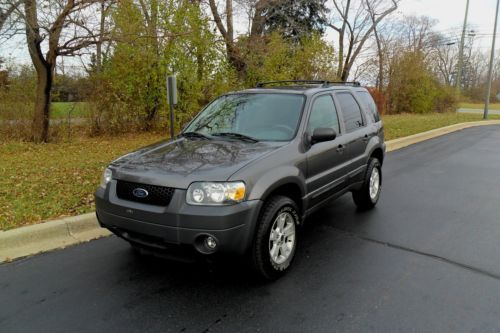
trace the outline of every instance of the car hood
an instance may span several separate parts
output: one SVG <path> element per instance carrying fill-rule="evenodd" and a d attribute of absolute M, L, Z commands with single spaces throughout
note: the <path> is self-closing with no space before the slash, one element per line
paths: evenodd
<path fill-rule="evenodd" d="M 134 182 L 180 188 L 187 188 L 193 181 L 225 181 L 234 173 L 249 163 L 266 155 L 284 145 L 284 142 L 259 142 L 255 143 L 221 139 L 211 140 L 180 138 L 173 141 L 164 141 L 141 149 L 120 158 L 111 163 L 110 167 L 113 171 L 113 178 Z"/>

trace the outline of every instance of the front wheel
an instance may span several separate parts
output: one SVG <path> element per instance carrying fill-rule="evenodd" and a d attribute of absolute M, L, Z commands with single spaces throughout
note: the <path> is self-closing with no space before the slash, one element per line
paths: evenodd
<path fill-rule="evenodd" d="M 373 208 L 377 203 L 379 199 L 381 191 L 382 179 L 382 174 L 380 162 L 375 158 L 370 158 L 365 175 L 364 181 L 362 186 L 360 190 L 354 191 L 352 193 L 354 202 L 359 209 L 363 210 L 367 210 Z"/>
<path fill-rule="evenodd" d="M 296 251 L 297 243 L 297 226 L 300 220 L 296 203 L 288 197 L 282 196 L 274 196 L 265 203 L 251 251 L 252 263 L 255 270 L 259 276 L 267 280 L 273 280 L 278 278 L 285 273 L 292 263 Z"/>

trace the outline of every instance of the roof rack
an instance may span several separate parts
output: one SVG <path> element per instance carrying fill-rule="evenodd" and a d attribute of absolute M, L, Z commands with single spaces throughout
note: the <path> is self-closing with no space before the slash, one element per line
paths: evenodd
<path fill-rule="evenodd" d="M 324 88 L 325 87 L 327 87 L 331 85 L 348 85 L 352 86 L 357 87 L 361 86 L 360 83 L 355 81 L 351 82 L 336 82 L 324 80 L 284 80 L 282 81 L 277 81 L 261 82 L 257 83 L 256 88 L 263 88 L 268 85 L 283 84 L 297 83 L 302 84 L 306 84 L 319 85 Z"/>
<path fill-rule="evenodd" d="M 334 82 L 328 81 L 328 85 L 346 85 L 355 87 L 359 87 L 361 86 L 360 82 L 356 81 L 350 81 L 352 82 L 344 81 Z"/>

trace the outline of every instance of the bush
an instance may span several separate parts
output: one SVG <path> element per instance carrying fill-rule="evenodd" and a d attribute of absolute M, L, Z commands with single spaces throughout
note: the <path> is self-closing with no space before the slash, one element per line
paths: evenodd
<path fill-rule="evenodd" d="M 31 132 L 31 122 L 33 117 L 34 107 L 35 90 L 36 76 L 32 68 L 28 66 L 20 66 L 22 67 L 10 68 L 4 72 L 4 83 L 0 87 L 0 133 L 1 137 L 6 138 L 25 140 L 29 139 Z"/>
<path fill-rule="evenodd" d="M 434 110 L 441 113 L 444 112 L 453 112 L 456 110 L 458 103 L 458 97 L 455 88 L 441 85 L 437 87 L 437 93 L 434 102 Z"/>
<path fill-rule="evenodd" d="M 110 132 L 114 133 L 135 130 L 151 130 L 168 125 L 168 108 L 166 92 L 166 75 L 177 75 L 179 104 L 175 107 L 176 121 L 175 128 L 179 129 L 186 123 L 207 103 L 216 96 L 234 87 L 235 75 L 226 61 L 224 45 L 217 37 L 212 30 L 207 16 L 197 5 L 186 2 L 179 8 L 174 2 L 165 5 L 162 15 L 158 22 L 159 28 L 168 32 L 168 37 L 151 38 L 148 27 L 144 25 L 140 6 L 130 0 L 125 0 L 116 10 L 113 16 L 117 35 L 121 36 L 109 60 L 105 62 L 101 73 L 93 73 L 92 79 L 96 88 L 93 94 L 91 112 L 93 133 Z"/>
<path fill-rule="evenodd" d="M 424 55 L 419 52 L 406 52 L 395 58 L 389 77 L 389 84 L 387 90 L 387 114 L 393 114 L 412 113 L 423 114 L 433 112 L 443 112 L 452 110 L 456 106 L 457 98 L 452 88 L 441 85 L 433 75 L 425 61 Z"/>
<path fill-rule="evenodd" d="M 240 39 L 239 43 L 247 68 L 245 85 L 249 87 L 255 86 L 257 82 L 267 81 L 290 80 L 298 80 L 303 79 L 307 80 L 322 79 L 336 81 L 336 72 L 333 64 L 335 64 L 335 56 L 333 48 L 327 43 L 317 34 L 302 38 L 298 43 L 292 40 L 285 39 L 280 32 L 273 32 L 272 34 L 260 37 L 244 38 Z"/>

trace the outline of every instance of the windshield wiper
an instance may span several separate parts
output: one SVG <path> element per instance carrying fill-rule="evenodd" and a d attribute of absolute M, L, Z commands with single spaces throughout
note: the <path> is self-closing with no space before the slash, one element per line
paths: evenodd
<path fill-rule="evenodd" d="M 213 136 L 216 136 L 227 137 L 244 141 L 248 141 L 256 143 L 257 142 L 259 142 L 259 140 L 250 136 L 248 136 L 243 134 L 232 132 L 221 132 L 219 133 L 212 133 Z"/>
<path fill-rule="evenodd" d="M 197 138 L 209 140 L 210 138 L 206 135 L 203 134 L 199 132 L 184 132 L 179 135 L 181 136 L 189 138 Z"/>

